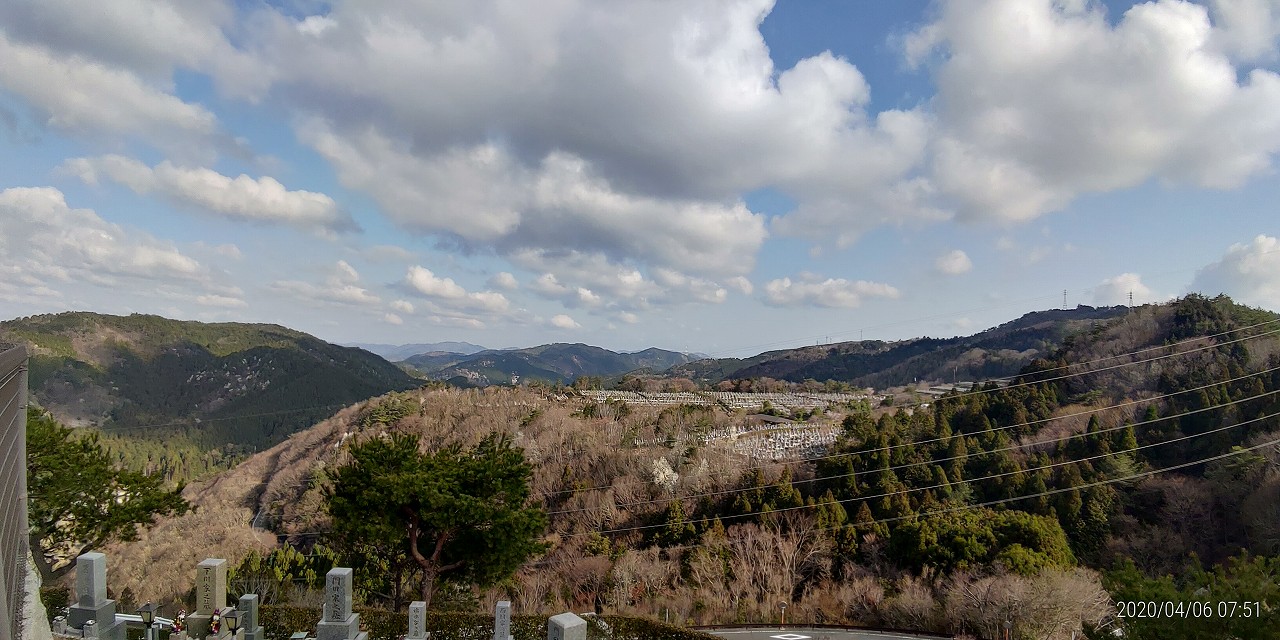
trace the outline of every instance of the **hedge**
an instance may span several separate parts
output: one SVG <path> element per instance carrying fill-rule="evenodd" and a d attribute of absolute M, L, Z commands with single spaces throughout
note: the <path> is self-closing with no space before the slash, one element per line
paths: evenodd
<path fill-rule="evenodd" d="M 653 620 L 615 616 L 588 617 L 588 640 L 715 640 L 714 636 L 701 632 L 665 624 Z M 493 632 L 493 617 L 479 614 L 447 613 L 427 613 L 426 626 L 433 640 L 491 640 Z M 288 640 L 294 632 L 303 631 L 314 634 L 322 613 L 320 609 L 280 606 L 262 606 L 258 615 L 269 640 Z M 408 614 L 376 609 L 358 609 L 361 620 L 361 628 L 369 632 L 370 640 L 394 640 L 408 632 Z M 515 640 L 542 640 L 546 638 L 547 617 L 527 615 L 512 615 L 511 634 Z"/>

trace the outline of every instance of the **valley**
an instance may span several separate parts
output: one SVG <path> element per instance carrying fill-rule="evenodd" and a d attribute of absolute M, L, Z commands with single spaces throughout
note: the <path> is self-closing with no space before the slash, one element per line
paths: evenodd
<path fill-rule="evenodd" d="M 313 590 L 303 577 L 339 560 L 357 567 L 357 589 L 369 603 L 397 609 L 418 578 L 413 564 L 344 546 L 327 506 L 334 469 L 350 465 L 353 446 L 409 436 L 426 452 L 464 451 L 495 435 L 509 440 L 529 464 L 528 502 L 547 517 L 539 552 L 504 581 L 488 584 L 441 583 L 440 607 L 484 608 L 505 597 L 521 611 L 587 610 L 705 624 L 769 622 L 777 601 L 789 601 L 795 620 L 930 630 L 985 624 L 981 607 L 1024 606 L 1028 598 L 1052 598 L 1059 608 L 1032 616 L 1035 625 L 1104 624 L 1113 614 L 1106 601 L 1146 593 L 1142 576 L 1182 571 L 1189 553 L 1220 567 L 1236 566 L 1241 547 L 1265 557 L 1280 530 L 1269 505 L 1280 488 L 1280 316 L 1217 299 L 1193 297 L 1088 321 L 1082 331 L 1041 324 L 1034 330 L 1064 336 L 1011 377 L 956 385 L 925 381 L 889 393 L 821 391 L 825 386 L 760 378 L 753 385 L 784 385 L 788 390 L 755 393 L 719 390 L 720 382 L 687 391 L 634 391 L 542 383 L 459 388 L 437 384 L 385 394 L 355 403 L 183 491 L 195 509 L 145 529 L 136 542 L 113 543 L 106 550 L 124 566 L 191 565 L 205 557 L 228 557 L 237 568 L 232 584 L 259 584 L 270 575 L 276 602 L 307 603 Z M 134 598 L 162 601 L 181 596 L 191 579 L 182 572 L 159 579 L 142 572 L 121 576 Z M 1010 593 L 970 609 L 951 604 L 978 588 Z M 376 561 L 402 567 L 388 573 L 358 569 Z M 279 554 L 291 549 L 306 554 L 302 564 Z"/>

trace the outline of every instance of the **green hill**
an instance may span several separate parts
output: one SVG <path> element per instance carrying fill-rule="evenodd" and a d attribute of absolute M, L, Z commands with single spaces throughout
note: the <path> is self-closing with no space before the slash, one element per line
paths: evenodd
<path fill-rule="evenodd" d="M 835 380 L 859 386 L 883 388 L 923 381 L 978 380 L 1013 376 L 1034 359 L 1048 354 L 1070 334 L 1098 326 L 1127 313 L 1127 307 L 1080 307 L 1068 310 L 1052 310 L 1029 313 L 1015 320 L 970 336 L 939 339 L 926 337 L 890 342 L 874 340 L 850 342 L 767 352 L 745 359 L 730 358 L 701 360 L 669 369 L 666 375 L 684 377 L 708 384 L 728 379 L 771 378 L 793 382 Z"/>
<path fill-rule="evenodd" d="M 364 350 L 333 345 L 310 335 L 275 325 L 178 321 L 150 315 L 113 316 L 93 313 L 73 312 L 26 317 L 0 323 L 0 339 L 27 344 L 31 348 L 30 385 L 34 399 L 69 425 L 100 427 L 105 432 L 149 439 L 179 437 L 206 449 L 221 449 L 232 453 L 266 448 L 348 404 L 376 395 L 417 386 L 412 378 L 392 364 Z"/>
<path fill-rule="evenodd" d="M 409 358 L 406 362 L 434 378 L 442 379 L 465 378 L 476 384 L 508 384 L 516 375 L 521 382 L 535 380 L 557 383 L 566 383 L 583 376 L 614 376 L 639 369 L 662 371 L 673 366 L 690 362 L 693 358 L 686 354 L 654 348 L 632 353 L 620 353 L 599 347 L 578 343 L 554 343 L 530 348 L 509 350 L 490 350 L 471 355 L 428 353 Z"/>

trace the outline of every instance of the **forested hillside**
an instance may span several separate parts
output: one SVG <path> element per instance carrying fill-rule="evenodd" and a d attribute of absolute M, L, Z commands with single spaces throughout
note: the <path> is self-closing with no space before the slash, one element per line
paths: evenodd
<path fill-rule="evenodd" d="M 687 377 L 702 383 L 767 377 L 796 383 L 808 380 L 845 382 L 857 387 L 883 388 L 925 381 L 979 380 L 1014 376 L 1033 359 L 1044 356 L 1057 347 L 1066 336 L 1102 324 L 1127 312 L 1125 307 L 1098 308 L 1082 306 L 1075 309 L 1034 312 L 1017 319 L 971 336 L 948 338 L 919 338 L 897 341 L 866 340 L 767 352 L 745 359 L 730 358 L 701 360 L 669 369 L 666 375 Z"/>
<path fill-rule="evenodd" d="M 31 348 L 30 385 L 35 401 L 72 426 L 98 426 L 108 435 L 104 442 L 137 467 L 162 468 L 187 478 L 243 453 L 264 449 L 351 403 L 391 391 L 411 388 L 417 384 L 397 367 L 363 350 L 337 346 L 297 331 L 273 325 L 186 322 L 145 315 L 117 316 L 89 313 L 66 313 L 22 318 L 0 323 L 0 340 L 25 343 Z"/>
<path fill-rule="evenodd" d="M 528 382 L 567 383 L 581 377 L 605 377 L 618 375 L 639 369 L 663 371 L 677 365 L 689 363 L 694 359 L 686 354 L 654 348 L 632 353 L 620 353 L 599 347 L 578 343 L 554 343 L 525 349 L 490 350 L 467 355 L 432 352 L 408 358 L 405 362 L 435 379 L 453 379 L 479 385 L 510 384 L 513 379 Z"/>
<path fill-rule="evenodd" d="M 876 412 L 857 404 L 810 419 L 837 423 L 843 433 L 833 448 L 815 456 L 776 462 L 742 457 L 723 434 L 745 416 L 708 406 L 634 407 L 531 389 L 425 390 L 390 395 L 352 408 L 189 493 L 196 504 L 222 505 L 218 520 L 198 521 L 200 511 L 156 528 L 188 531 L 258 518 L 302 551 L 325 547 L 331 529 L 323 497 L 332 464 L 345 464 L 344 445 L 390 432 L 419 435 L 431 451 L 473 445 L 494 430 L 511 438 L 533 464 L 532 501 L 548 514 L 547 553 L 467 605 L 470 590 L 446 591 L 445 600 L 472 607 L 509 597 L 524 611 L 588 610 L 671 618 L 696 623 L 777 621 L 778 603 L 789 603 L 788 620 L 853 623 L 998 637 L 1005 619 L 1015 619 L 1014 637 L 1069 637 L 1069 631 L 1121 625 L 1134 637 L 1269 637 L 1262 630 L 1279 628 L 1280 543 L 1280 317 L 1219 299 L 1192 296 L 1171 304 L 1146 306 L 1065 340 L 1063 346 L 1030 364 L 1007 388 L 988 386 L 923 405 Z M 1176 636 L 1141 619 L 1116 620 L 1113 600 L 1166 597 L 1176 592 L 1272 603 L 1256 616 L 1188 622 Z M 415 574 L 409 569 L 366 571 L 357 577 L 361 598 L 386 604 Z M 312 554 L 362 566 L 399 567 L 404 555 L 368 556 L 370 547 Z M 287 574 L 297 562 L 281 556 L 241 568 L 272 566 Z M 146 545 L 118 550 L 146 566 Z M 278 592 L 280 599 L 304 597 L 285 581 Z"/>

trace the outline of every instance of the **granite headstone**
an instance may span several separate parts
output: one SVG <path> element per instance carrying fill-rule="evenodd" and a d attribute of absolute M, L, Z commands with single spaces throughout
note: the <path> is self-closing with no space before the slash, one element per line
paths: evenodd
<path fill-rule="evenodd" d="M 106 556 L 99 552 L 91 552 L 79 556 L 76 561 L 76 601 L 70 608 L 68 616 L 68 625 L 84 634 L 92 634 L 96 637 L 106 640 L 124 639 L 125 623 L 116 621 L 116 601 L 107 598 Z"/>
<path fill-rule="evenodd" d="M 586 640 L 587 624 L 585 620 L 570 612 L 566 612 L 552 617 L 548 620 L 548 629 L 547 634 L 548 640 Z"/>
<path fill-rule="evenodd" d="M 317 640 L 367 640 L 367 633 L 359 632 L 359 615 L 352 612 L 352 595 L 353 573 L 351 568 L 333 568 L 326 576 L 326 591 L 322 617 L 317 629 Z"/>

